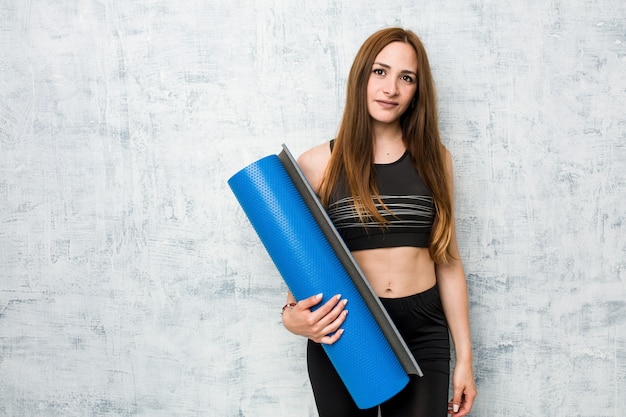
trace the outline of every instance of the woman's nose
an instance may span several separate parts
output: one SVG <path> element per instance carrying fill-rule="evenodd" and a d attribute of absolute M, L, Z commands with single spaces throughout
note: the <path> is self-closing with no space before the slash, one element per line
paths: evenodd
<path fill-rule="evenodd" d="M 395 80 L 389 80 L 384 86 L 383 91 L 386 95 L 391 96 L 392 96 L 396 95 L 398 91 L 397 86 L 397 84 Z"/>

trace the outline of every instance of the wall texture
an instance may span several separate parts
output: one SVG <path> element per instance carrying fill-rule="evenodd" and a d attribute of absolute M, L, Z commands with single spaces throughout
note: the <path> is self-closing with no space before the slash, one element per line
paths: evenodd
<path fill-rule="evenodd" d="M 187 0 L 0 0 L 0 416 L 316 416 L 305 370 L 304 341 L 282 329 L 279 312 L 287 290 L 225 182 L 243 166 L 288 145 L 295 155 L 333 136 L 342 110 L 346 77 L 357 48 L 371 32 L 395 24 L 416 30 L 427 46 L 439 90 L 442 132 L 455 160 L 458 233 L 469 282 L 476 372 L 480 394 L 473 415 L 509 417 L 546 416 L 622 417 L 626 403 L 626 4 L 622 0 L 404 1 Z"/>

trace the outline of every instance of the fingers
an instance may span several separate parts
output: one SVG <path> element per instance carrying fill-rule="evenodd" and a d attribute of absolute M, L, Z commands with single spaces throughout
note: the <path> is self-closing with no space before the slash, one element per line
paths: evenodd
<path fill-rule="evenodd" d="M 340 294 L 335 295 L 322 305 L 319 305 L 323 298 L 322 294 L 318 294 L 302 300 L 286 313 L 283 313 L 283 321 L 288 329 L 294 333 L 304 336 L 318 343 L 329 344 L 333 344 L 340 338 L 343 333 L 343 329 L 340 329 L 346 318 L 348 312 L 345 308 L 347 301 L 346 299 L 342 300 Z M 310 309 L 316 306 L 319 306 L 313 311 Z"/>
<path fill-rule="evenodd" d="M 322 306 L 315 311 L 314 313 L 321 321 L 323 317 L 329 320 L 327 321 L 334 321 L 339 315 L 344 308 L 347 303 L 347 299 L 341 300 L 341 295 L 337 294 L 328 301 Z"/>
<path fill-rule="evenodd" d="M 455 414 L 459 412 L 461 404 L 462 404 L 463 400 L 463 396 L 462 391 L 458 390 L 459 389 L 454 389 L 454 394 L 451 402 L 452 406 L 452 410 Z"/>
<path fill-rule="evenodd" d="M 323 337 L 320 341 L 319 343 L 331 345 L 338 341 L 341 336 L 344 332 L 344 329 L 339 329 L 331 335 Z"/>
<path fill-rule="evenodd" d="M 347 302 L 347 300 L 343 300 L 340 304 L 339 302 L 332 312 L 325 316 L 322 322 L 329 320 L 331 320 L 320 332 L 323 337 L 321 338 L 320 343 L 329 344 L 333 344 L 340 338 L 344 331 L 344 329 L 340 328 L 343 324 L 349 311 L 343 309 Z"/>
<path fill-rule="evenodd" d="M 312 325 L 319 322 L 321 327 L 326 326 L 337 318 L 346 305 L 347 300 L 341 301 L 341 295 L 337 294 L 330 299 L 324 304 L 314 311 L 311 311 L 310 321 Z M 297 304 L 297 308 L 301 310 L 309 310 L 313 307 L 321 302 L 322 298 L 322 293 L 308 298 Z"/>
<path fill-rule="evenodd" d="M 343 329 L 339 329 L 344 322 L 348 312 L 345 308 L 347 300 L 341 300 L 341 295 L 338 294 L 332 298 L 313 313 L 312 320 L 316 322 L 319 327 L 316 329 L 316 333 L 318 343 L 329 344 L 333 344 L 340 338 L 343 333 Z"/>
<path fill-rule="evenodd" d="M 343 333 L 343 329 L 339 329 L 344 322 L 348 312 L 345 308 L 347 301 L 346 299 L 342 300 L 340 294 L 337 294 L 313 312 L 312 313 L 310 319 L 314 334 L 313 340 L 319 343 L 328 344 L 333 344 L 340 338 Z"/>
<path fill-rule="evenodd" d="M 476 395 L 475 394 L 471 396 L 465 395 L 463 400 L 461 409 L 459 413 L 459 416 L 463 416 L 470 413 L 471 409 L 472 409 L 473 405 Z"/>
<path fill-rule="evenodd" d="M 450 414 L 454 417 L 461 417 L 467 415 L 471 411 L 475 397 L 475 395 L 468 395 L 460 393 L 455 390 L 453 398 L 448 404 L 448 414 Z"/>
<path fill-rule="evenodd" d="M 454 403 L 456 402 L 452 401 L 448 403 L 448 414 L 454 415 L 456 416 L 460 409 L 460 402 L 458 403 Z"/>
<path fill-rule="evenodd" d="M 318 304 L 322 299 L 323 294 L 319 294 L 315 295 L 300 301 L 297 305 L 302 309 L 309 309 L 314 306 Z"/>
<path fill-rule="evenodd" d="M 462 400 L 460 405 L 458 404 L 454 404 L 450 403 L 448 409 L 448 414 L 449 414 L 454 417 L 462 417 L 467 415 L 471 411 L 471 407 L 468 403 L 463 400 Z"/>

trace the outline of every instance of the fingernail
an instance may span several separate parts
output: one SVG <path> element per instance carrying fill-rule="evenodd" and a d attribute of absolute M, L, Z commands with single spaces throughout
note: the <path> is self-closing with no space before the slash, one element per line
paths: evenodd
<path fill-rule="evenodd" d="M 337 301 L 338 300 L 341 298 L 341 294 L 337 294 L 336 297 Z"/>
<path fill-rule="evenodd" d="M 317 299 L 321 299 L 323 297 L 323 293 L 320 293 L 316 295 L 315 298 Z"/>
<path fill-rule="evenodd" d="M 453 404 L 453 412 L 456 413 L 459 411 L 459 405 L 457 404 Z"/>
<path fill-rule="evenodd" d="M 344 306 L 347 304 L 348 300 L 346 299 L 345 298 L 342 302 Z"/>

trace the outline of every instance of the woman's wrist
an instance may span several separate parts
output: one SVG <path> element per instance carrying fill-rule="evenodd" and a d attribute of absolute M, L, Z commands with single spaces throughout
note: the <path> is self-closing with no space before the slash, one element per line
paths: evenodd
<path fill-rule="evenodd" d="M 296 303 L 294 302 L 290 303 L 288 303 L 283 306 L 281 312 L 282 315 L 287 309 L 293 309 L 296 305 Z"/>
<path fill-rule="evenodd" d="M 471 345 L 468 341 L 468 343 L 454 343 L 454 348 L 456 363 L 466 363 L 472 366 L 473 360 L 473 350 Z"/>
<path fill-rule="evenodd" d="M 473 368 L 473 358 L 471 353 L 467 355 L 466 353 L 465 355 L 457 353 L 456 355 L 455 362 L 456 366 L 467 366 L 471 368 Z"/>

